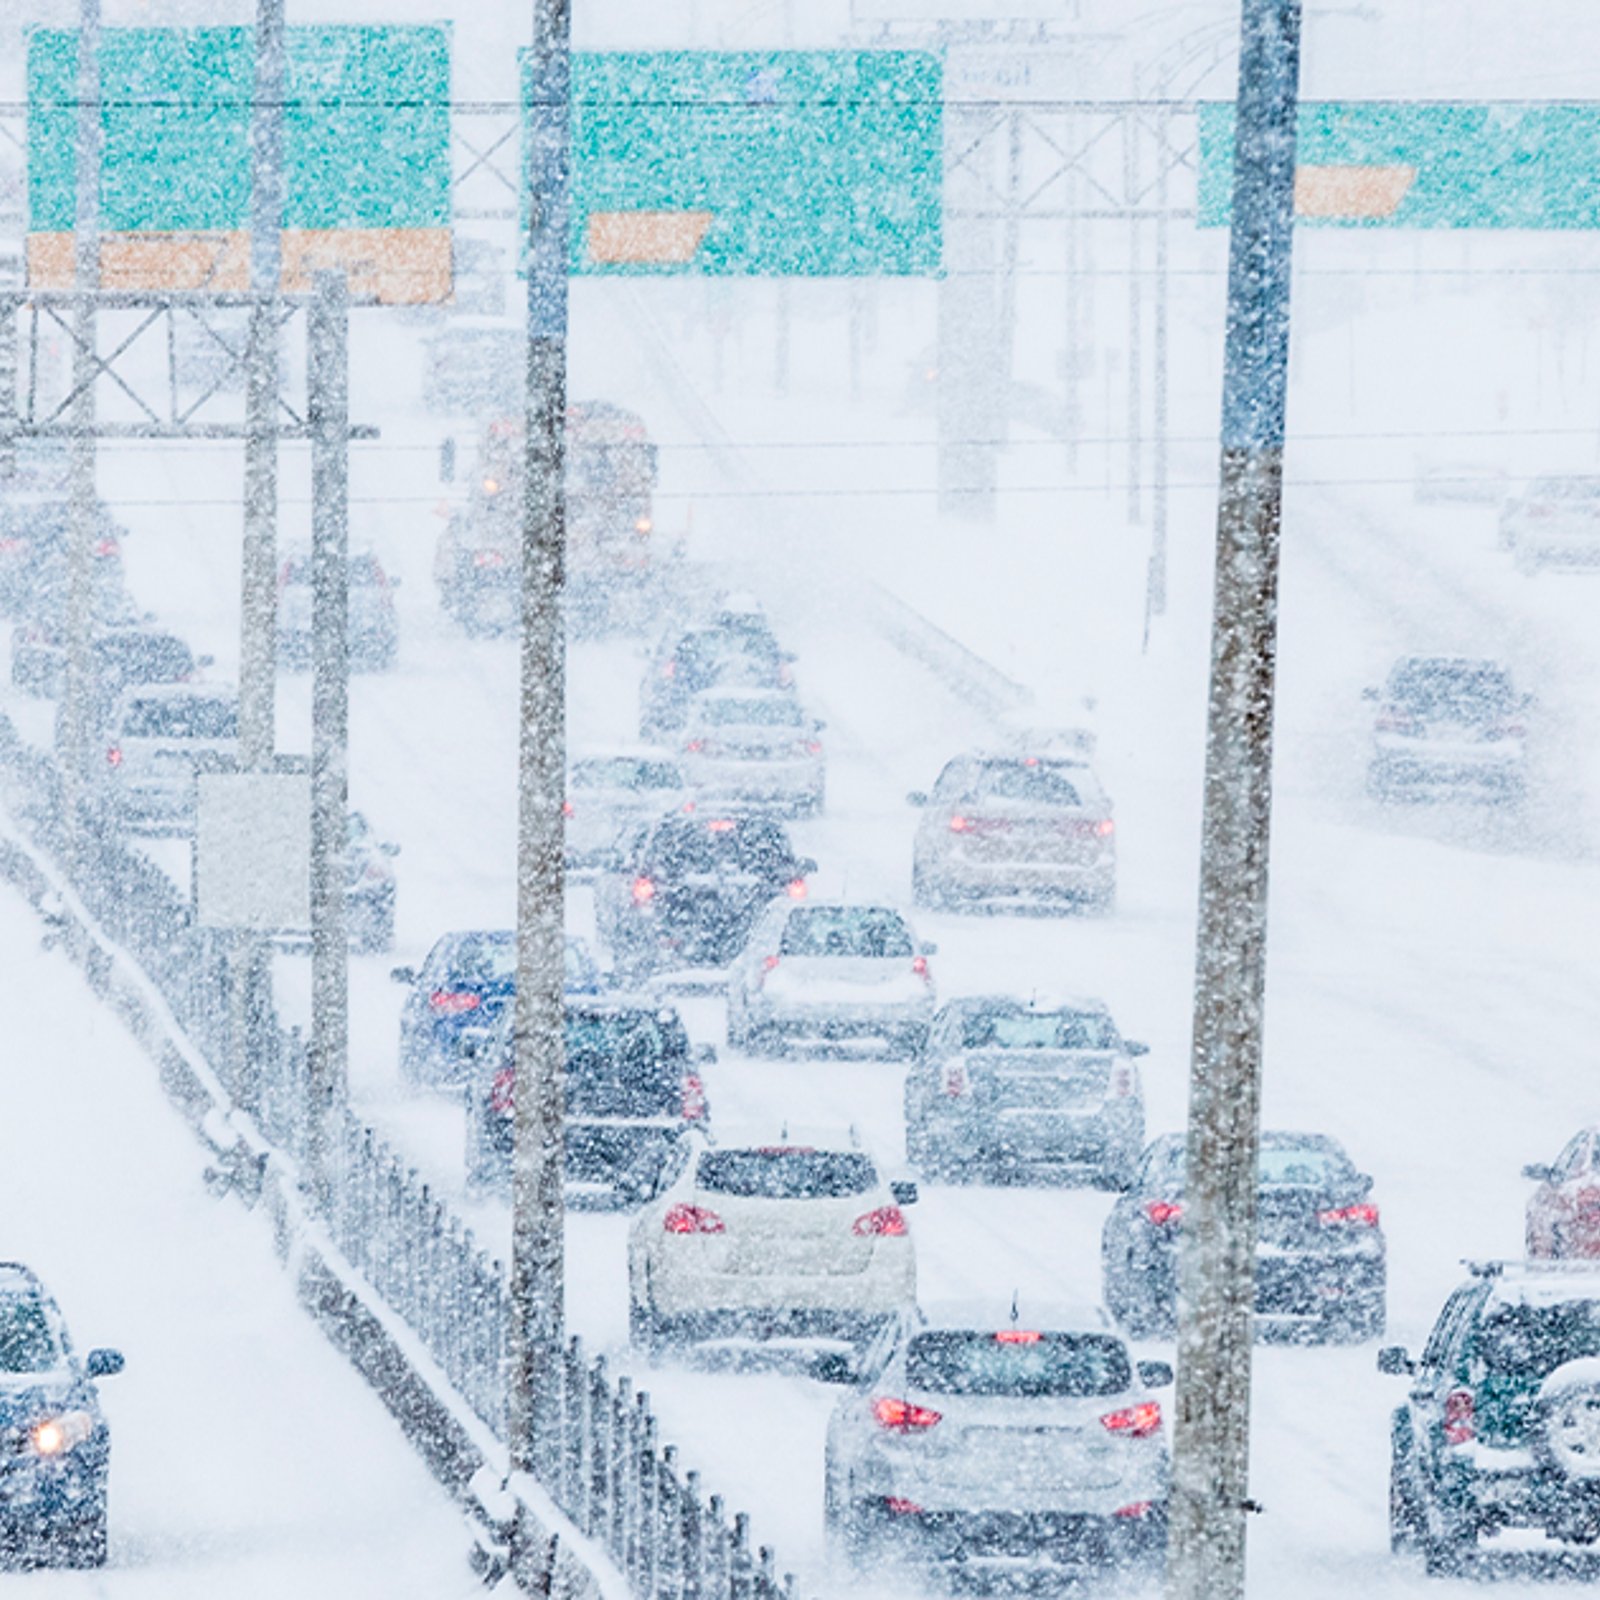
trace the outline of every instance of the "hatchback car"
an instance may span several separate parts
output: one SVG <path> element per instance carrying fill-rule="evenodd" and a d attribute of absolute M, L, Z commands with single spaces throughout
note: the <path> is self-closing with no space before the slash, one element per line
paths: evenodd
<path fill-rule="evenodd" d="M 68 546 L 70 518 L 66 493 L 14 491 L 9 488 L 5 500 L 0 503 L 0 615 L 21 620 L 45 619 L 62 609 L 68 588 Z M 96 508 L 90 546 L 92 591 L 126 594 L 120 530 L 104 506 Z"/>
<path fill-rule="evenodd" d="M 1379 1352 L 1379 1370 L 1409 1379 L 1409 1393 L 1391 1419 L 1390 1534 L 1395 1551 L 1421 1550 L 1431 1574 L 1468 1572 L 1483 1536 L 1526 1528 L 1591 1551 L 1600 1540 L 1600 1272 L 1587 1263 L 1487 1263 L 1450 1294 L 1419 1357 L 1396 1345 Z"/>
<path fill-rule="evenodd" d="M 1115 828 L 1111 804 L 1085 760 L 1054 754 L 978 753 L 955 758 L 944 767 L 931 793 L 913 792 L 908 801 L 924 811 L 914 839 L 912 885 L 915 904 L 932 908 L 960 909 L 1001 902 L 1053 902 L 1109 911 L 1116 896 Z"/>
<path fill-rule="evenodd" d="M 400 1013 L 400 1073 L 408 1083 L 451 1088 L 465 1083 L 471 1068 L 471 1053 L 514 998 L 517 942 L 511 930 L 449 932 L 436 941 L 420 969 L 404 966 L 392 969 L 393 980 L 410 988 Z"/>
<path fill-rule="evenodd" d="M 669 752 L 652 746 L 585 752 L 569 764 L 565 808 L 565 856 L 568 869 L 584 873 L 614 863 L 619 836 L 672 810 L 691 811 L 695 805 L 681 766 Z"/>
<path fill-rule="evenodd" d="M 1377 1205 L 1371 1200 L 1372 1178 L 1359 1172 L 1336 1140 L 1317 1134 L 1267 1132 L 1262 1135 L 1259 1169 L 1254 1325 L 1257 1336 L 1320 1341 L 1361 1341 L 1383 1333 L 1386 1305 L 1386 1246 Z M 1118 1198 L 1102 1229 L 1102 1260 L 1104 1303 L 1131 1336 L 1172 1335 L 1176 1330 L 1178 1245 L 1184 1212 L 1186 1144 L 1183 1135 L 1165 1135 L 1149 1146 L 1130 1190 Z"/>
<path fill-rule="evenodd" d="M 398 624 L 394 595 L 401 579 L 389 575 L 371 552 L 352 552 L 347 560 L 349 664 L 352 670 L 387 670 L 394 665 L 398 644 Z M 313 647 L 313 565 L 310 553 L 298 553 L 284 560 L 279 571 L 277 609 L 277 647 L 280 663 L 290 667 L 310 666 Z"/>
<path fill-rule="evenodd" d="M 107 1494 L 111 1435 L 100 1405 L 95 1380 L 122 1371 L 124 1357 L 113 1349 L 92 1349 L 80 1360 L 57 1305 L 33 1271 L 17 1263 L 0 1263 L 0 1560 L 25 1564 L 102 1565 L 107 1557 Z"/>
<path fill-rule="evenodd" d="M 1159 1389 L 1172 1382 L 1165 1362 L 1134 1362 L 1099 1309 L 1056 1309 L 1013 1298 L 1010 1304 L 977 1304 L 902 1314 L 868 1351 L 857 1372 L 858 1386 L 842 1398 L 828 1421 L 824 1509 L 831 1546 L 852 1566 L 879 1573 L 899 1567 L 942 1570 L 944 1577 L 988 1584 L 1064 1577 L 1070 1569 L 1157 1568 L 1165 1551 L 1171 1473 Z"/>
<path fill-rule="evenodd" d="M 1600 1259 L 1600 1128 L 1585 1128 L 1571 1138 L 1553 1162 L 1528 1164 L 1522 1175 L 1538 1184 L 1526 1207 L 1526 1252 L 1529 1258 L 1576 1259 Z"/>
<path fill-rule="evenodd" d="M 1524 492 L 1507 500 L 1501 511 L 1500 542 L 1511 550 L 1518 569 L 1531 575 L 1546 565 L 1580 568 L 1600 567 L 1600 477 L 1575 475 L 1536 478 Z"/>
<path fill-rule="evenodd" d="M 937 1000 L 930 960 L 937 947 L 918 940 L 900 912 L 882 905 L 796 902 L 786 897 L 767 906 L 729 972 L 727 991 L 728 1042 L 733 1047 L 757 1053 L 775 1053 L 799 1041 L 878 1041 L 898 1055 L 911 1055 L 922 1046 Z"/>
<path fill-rule="evenodd" d="M 768 634 L 734 627 L 702 626 L 667 634 L 658 647 L 641 682 L 639 722 L 641 738 L 655 740 L 682 729 L 692 698 L 719 686 L 786 688 L 791 682 L 790 659 Z"/>
<path fill-rule="evenodd" d="M 646 1349 L 718 1337 L 815 1337 L 859 1340 L 876 1332 L 887 1318 L 916 1302 L 915 1255 L 904 1208 L 916 1199 L 915 1185 L 888 1182 L 852 1136 L 784 1129 L 768 1141 L 686 1146 L 674 1181 L 634 1219 L 629 1238 L 630 1325 L 635 1344 Z"/>
<path fill-rule="evenodd" d="M 103 792 L 112 815 L 127 828 L 145 832 L 186 834 L 194 831 L 197 768 L 208 759 L 233 757 L 238 735 L 238 696 L 233 688 L 179 684 L 141 686 L 124 691 L 107 717 Z"/>
<path fill-rule="evenodd" d="M 1526 715 L 1533 698 L 1515 691 L 1509 672 L 1497 662 L 1481 658 L 1408 656 L 1398 659 L 1383 687 L 1364 690 L 1364 698 L 1377 703 L 1368 773 L 1368 793 L 1381 800 L 1476 792 L 1495 800 L 1519 800 L 1526 787 Z"/>
<path fill-rule="evenodd" d="M 777 689 L 720 688 L 697 695 L 688 702 L 681 737 L 681 761 L 689 783 L 710 801 L 743 805 L 793 816 L 813 816 L 823 811 L 825 793 L 825 759 L 820 734 L 824 725 L 808 715 L 792 692 Z"/>
<path fill-rule="evenodd" d="M 647 997 L 585 997 L 568 993 L 565 1022 L 565 1195 L 571 1204 L 639 1204 L 657 1192 L 676 1145 L 689 1130 L 706 1127 L 710 1112 L 703 1073 L 716 1059 L 711 1046 L 692 1046 L 676 1010 Z M 507 1006 L 470 1070 L 466 1089 L 468 1182 L 477 1186 L 508 1186 L 514 1139 L 515 1069 L 511 1008 Z"/>
<path fill-rule="evenodd" d="M 595 918 L 600 938 L 611 949 L 620 981 L 631 983 L 663 970 L 721 969 L 739 953 L 763 908 L 775 898 L 804 899 L 816 862 L 797 855 L 781 823 L 765 817 L 733 812 L 691 816 L 672 815 L 638 829 L 625 843 L 615 869 L 600 874 L 595 883 Z"/>
<path fill-rule="evenodd" d="M 1000 995 L 953 1000 L 935 1016 L 925 1048 L 907 1075 L 904 1096 L 907 1158 L 928 1179 L 963 1181 L 993 1174 L 1056 1182 L 1084 1177 L 1118 1189 L 1129 1183 L 1144 1147 L 1145 1106 L 1135 1058 L 1148 1047 L 1121 1037 L 1106 1006 L 1094 1000 L 1023 1001 Z"/>
<path fill-rule="evenodd" d="M 365 954 L 387 950 L 393 945 L 397 886 L 392 860 L 400 852 L 399 844 L 378 838 L 362 813 L 351 811 L 347 820 L 346 873 L 346 914 L 350 947 Z"/>

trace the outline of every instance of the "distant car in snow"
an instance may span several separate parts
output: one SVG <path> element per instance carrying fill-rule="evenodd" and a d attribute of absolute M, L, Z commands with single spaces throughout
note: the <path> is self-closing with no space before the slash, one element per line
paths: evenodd
<path fill-rule="evenodd" d="M 92 1349 L 82 1358 L 76 1353 L 59 1308 L 37 1276 L 21 1263 L 0 1262 L 0 1519 L 0 1555 L 7 1564 L 100 1567 L 106 1562 L 110 1429 L 101 1408 L 95 1380 L 121 1372 L 124 1357 L 113 1349 Z"/>
<path fill-rule="evenodd" d="M 1258 1337 L 1349 1342 L 1377 1337 L 1384 1330 L 1386 1309 L 1386 1244 L 1370 1176 L 1359 1172 L 1338 1142 L 1324 1135 L 1267 1131 L 1262 1135 L 1259 1168 L 1254 1328 Z M 1178 1249 L 1186 1198 L 1184 1135 L 1158 1137 L 1147 1149 L 1131 1187 L 1115 1203 L 1102 1231 L 1103 1296 L 1107 1307 L 1131 1337 L 1171 1336 L 1176 1330 Z"/>
<path fill-rule="evenodd" d="M 775 639 L 764 630 L 710 624 L 669 631 L 663 636 L 646 668 L 639 690 L 639 726 L 642 739 L 657 741 L 682 729 L 693 697 L 718 687 L 783 689 L 792 686 L 791 658 L 779 648 Z"/>
<path fill-rule="evenodd" d="M 1547 565 L 1574 568 L 1600 568 L 1600 475 L 1567 475 L 1536 478 L 1524 492 L 1507 500 L 1501 511 L 1500 538 L 1502 546 L 1512 551 L 1517 569 L 1530 575 Z"/>
<path fill-rule="evenodd" d="M 678 760 L 669 751 L 653 746 L 621 746 L 611 749 L 585 750 L 575 757 L 568 767 L 564 824 L 567 869 L 583 874 L 610 865 L 616 858 L 619 835 L 673 810 L 692 811 L 695 801 Z"/>
<path fill-rule="evenodd" d="M 839 1043 L 872 1040 L 899 1056 L 910 1056 L 923 1045 L 937 999 L 929 957 L 937 952 L 933 945 L 919 941 L 904 917 L 892 907 L 867 903 L 793 901 L 785 896 L 766 907 L 728 975 L 727 1024 L 730 1047 L 757 1053 L 777 1053 L 799 1042 Z"/>
<path fill-rule="evenodd" d="M 1142 1577 L 1159 1572 L 1166 1546 L 1171 1475 L 1160 1391 L 1173 1381 L 1166 1361 L 1131 1361 L 1126 1345 L 1098 1308 L 1057 1308 L 1009 1296 L 899 1314 L 854 1368 L 854 1383 L 828 1419 L 825 1471 L 825 1520 L 830 1547 L 851 1569 L 874 1573 L 920 1570 L 962 1587 L 1007 1588 L 1014 1584 L 1056 1593 L 1065 1578 L 1123 1571 Z"/>
<path fill-rule="evenodd" d="M 398 648 L 398 622 L 393 593 L 401 579 L 388 575 L 376 556 L 369 552 L 352 552 L 347 561 L 348 645 L 350 669 L 384 671 L 393 666 Z M 280 662 L 287 667 L 309 667 L 313 652 L 313 566 L 309 552 L 291 555 L 282 562 L 278 582 L 277 619 L 277 649 Z"/>
<path fill-rule="evenodd" d="M 784 1127 L 749 1142 L 692 1142 L 678 1152 L 672 1182 L 636 1217 L 629 1234 L 630 1327 L 635 1345 L 647 1350 L 720 1337 L 802 1337 L 859 1340 L 875 1334 L 887 1318 L 916 1302 L 914 1243 L 902 1208 L 916 1200 L 915 1185 L 889 1182 L 852 1135 Z"/>
<path fill-rule="evenodd" d="M 959 998 L 943 1006 L 934 1018 L 926 1045 L 907 1074 L 904 1093 L 907 1158 L 929 1180 L 961 1182 L 999 1175 L 1057 1182 L 1085 1176 L 1112 1188 L 1128 1184 L 1144 1148 L 1145 1105 L 1135 1057 L 1146 1053 L 1146 1045 L 1122 1039 L 1106 1006 L 1094 1000 L 1030 999 L 992 995 Z"/>
<path fill-rule="evenodd" d="M 231 759 L 236 753 L 238 732 L 238 696 L 233 687 L 176 684 L 143 685 L 123 691 L 105 721 L 106 746 L 102 771 L 102 795 L 114 819 L 133 831 L 182 834 L 194 831 L 197 766 L 211 758 Z"/>
<path fill-rule="evenodd" d="M 1564 1259 L 1600 1259 L 1600 1127 L 1586 1127 L 1570 1139 L 1553 1162 L 1527 1164 L 1522 1175 L 1538 1184 L 1526 1206 L 1526 1252 L 1529 1258 Z"/>
<path fill-rule="evenodd" d="M 362 813 L 352 810 L 347 817 L 346 871 L 346 918 L 350 945 L 356 950 L 368 953 L 386 951 L 393 945 L 397 887 L 392 858 L 399 854 L 399 844 L 378 838 Z"/>
<path fill-rule="evenodd" d="M 680 759 L 689 784 L 710 803 L 734 804 L 788 816 L 814 816 L 823 810 L 825 794 L 825 764 L 821 722 L 809 717 L 794 694 L 783 689 L 716 688 L 692 697 L 686 705 L 680 736 Z"/>
<path fill-rule="evenodd" d="M 1526 718 L 1534 699 L 1515 690 L 1509 671 L 1498 662 L 1484 658 L 1411 655 L 1398 659 L 1382 688 L 1367 688 L 1363 698 L 1376 703 L 1367 784 L 1369 793 L 1381 800 L 1475 793 L 1492 800 L 1513 801 L 1523 797 L 1527 781 Z"/>
<path fill-rule="evenodd" d="M 975 751 L 948 762 L 930 793 L 913 792 L 907 800 L 922 811 L 913 846 L 913 898 L 917 905 L 937 909 L 966 909 L 1015 903 L 1078 905 L 1103 911 L 1114 905 L 1116 882 L 1115 826 L 1110 801 L 1086 760 L 1053 747 L 1036 751 Z"/>

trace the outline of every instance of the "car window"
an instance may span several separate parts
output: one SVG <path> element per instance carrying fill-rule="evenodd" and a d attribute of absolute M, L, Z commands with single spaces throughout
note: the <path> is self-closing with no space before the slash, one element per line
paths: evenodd
<path fill-rule="evenodd" d="M 1259 1155 L 1259 1181 L 1262 1187 L 1301 1187 L 1326 1188 L 1343 1186 L 1355 1177 L 1355 1170 L 1346 1155 L 1334 1144 L 1268 1137 L 1263 1139 Z M 1185 1166 L 1185 1149 L 1182 1141 L 1176 1141 L 1163 1151 L 1163 1171 L 1155 1178 L 1158 1183 L 1164 1179 L 1182 1183 Z"/>
<path fill-rule="evenodd" d="M 193 671 L 195 663 L 188 647 L 183 641 L 172 636 L 155 634 L 110 635 L 97 640 L 94 647 L 99 671 L 121 675 L 125 683 L 130 677 L 146 682 L 181 680 Z"/>
<path fill-rule="evenodd" d="M 584 759 L 574 764 L 569 779 L 572 788 L 647 790 L 652 789 L 677 789 L 683 782 L 677 766 L 667 762 L 630 757 Z"/>
<path fill-rule="evenodd" d="M 42 1302 L 30 1296 L 13 1295 L 0 1298 L 0 1373 L 16 1374 L 49 1371 L 60 1363 L 60 1350 Z"/>
<path fill-rule="evenodd" d="M 1471 1286 L 1455 1291 L 1446 1302 L 1437 1319 L 1422 1352 L 1421 1363 L 1428 1367 L 1437 1367 L 1444 1361 L 1453 1341 L 1456 1327 L 1463 1315 L 1465 1307 L 1474 1296 L 1475 1290 Z"/>
<path fill-rule="evenodd" d="M 806 907 L 791 911 L 785 924 L 779 951 L 780 955 L 807 957 L 908 958 L 914 954 L 909 931 L 901 917 L 891 910 L 868 907 L 830 907 Z"/>
<path fill-rule="evenodd" d="M 229 739 L 237 737 L 237 705 L 231 700 L 194 697 L 175 697 L 158 699 L 137 699 L 129 703 L 123 718 L 123 734 L 130 738 L 207 739 Z"/>
<path fill-rule="evenodd" d="M 680 1019 L 671 1010 L 588 1008 L 568 1004 L 565 1026 L 566 1066 L 566 1101 L 569 1112 L 598 1116 L 656 1116 L 676 1111 L 681 1105 L 689 1042 Z"/>
<path fill-rule="evenodd" d="M 907 1386 L 929 1392 L 971 1396 L 1054 1397 L 1111 1395 L 1125 1391 L 1131 1383 L 1130 1365 L 1122 1341 L 1109 1335 L 1057 1333 L 1008 1328 L 997 1331 L 930 1331 L 917 1334 L 908 1347 L 906 1362 Z"/>
<path fill-rule="evenodd" d="M 1419 660 L 1399 664 L 1391 674 L 1388 688 L 1389 698 L 1425 716 L 1465 718 L 1496 715 L 1508 710 L 1513 696 L 1509 676 L 1503 669 L 1488 663 Z"/>
<path fill-rule="evenodd" d="M 658 831 L 649 847 L 649 862 L 652 873 L 666 877 L 734 872 L 776 877 L 791 870 L 793 857 L 785 834 L 779 825 L 752 817 L 723 818 L 690 823 L 675 823 Z"/>
<path fill-rule="evenodd" d="M 934 792 L 942 797 L 961 792 L 966 785 L 969 763 L 963 758 L 958 758 L 947 763 L 940 773 L 935 783 Z"/>
<path fill-rule="evenodd" d="M 501 934 L 468 934 L 441 941 L 429 955 L 425 970 L 433 981 L 452 981 L 465 985 L 497 986 L 511 983 L 515 978 L 516 949 L 514 936 L 508 932 Z"/>
<path fill-rule="evenodd" d="M 1052 763 L 1033 758 L 1022 758 L 1012 761 L 986 761 L 979 767 L 968 792 L 971 800 L 1009 800 L 1049 806 L 1076 807 L 1082 804 L 1082 796 L 1074 769 L 1062 763 Z"/>
<path fill-rule="evenodd" d="M 808 1199 L 840 1198 L 868 1193 L 878 1186 L 877 1172 L 870 1158 L 858 1152 L 832 1152 L 803 1147 L 774 1147 L 734 1150 L 712 1150 L 700 1154 L 695 1180 L 700 1190 L 743 1198 Z"/>
<path fill-rule="evenodd" d="M 1553 1166 L 1553 1178 L 1559 1182 L 1569 1180 L 1589 1167 L 1591 1137 L 1586 1131 L 1571 1139 Z"/>
<path fill-rule="evenodd" d="M 1547 478 L 1536 481 L 1529 490 L 1529 498 L 1536 500 L 1565 500 L 1583 502 L 1600 502 L 1600 478 L 1576 477 Z"/>
<path fill-rule="evenodd" d="M 965 1049 L 1117 1049 L 1121 1040 L 1108 1014 L 1070 1009 L 1038 1012 L 1019 1007 L 994 1008 L 972 1013 L 965 1018 L 962 1043 Z"/>
<path fill-rule="evenodd" d="M 1563 1363 L 1576 1359 L 1600 1357 L 1600 1303 L 1586 1298 L 1554 1303 L 1491 1304 L 1477 1324 L 1468 1354 L 1481 1363 L 1487 1376 L 1510 1377 L 1538 1382 Z"/>
<path fill-rule="evenodd" d="M 698 711 L 699 718 L 710 726 L 797 726 L 803 724 L 804 716 L 797 702 L 786 696 L 774 696 L 734 699 L 719 699 L 703 702 Z"/>

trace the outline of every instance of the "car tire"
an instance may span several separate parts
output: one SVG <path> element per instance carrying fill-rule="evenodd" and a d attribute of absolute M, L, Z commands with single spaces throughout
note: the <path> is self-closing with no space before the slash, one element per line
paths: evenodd
<path fill-rule="evenodd" d="M 1420 1531 L 1425 1570 L 1429 1576 L 1456 1577 L 1467 1575 L 1472 1568 L 1477 1546 L 1476 1530 L 1446 1520 L 1437 1535 L 1425 1527 Z"/>
<path fill-rule="evenodd" d="M 64 1527 L 51 1538 L 49 1547 L 53 1565 L 82 1569 L 105 1567 L 108 1555 L 108 1534 L 106 1513 L 103 1507 L 99 1512 L 77 1523 Z"/>

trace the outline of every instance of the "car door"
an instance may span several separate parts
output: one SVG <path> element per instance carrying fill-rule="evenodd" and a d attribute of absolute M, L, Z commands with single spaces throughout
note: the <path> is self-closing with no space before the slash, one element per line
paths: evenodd
<path fill-rule="evenodd" d="M 1412 1427 L 1413 1453 L 1420 1488 L 1428 1499 L 1435 1498 L 1442 1447 L 1446 1396 L 1457 1386 L 1465 1335 L 1487 1290 L 1486 1285 L 1473 1283 L 1455 1291 L 1442 1310 L 1419 1359 L 1409 1397 Z"/>

